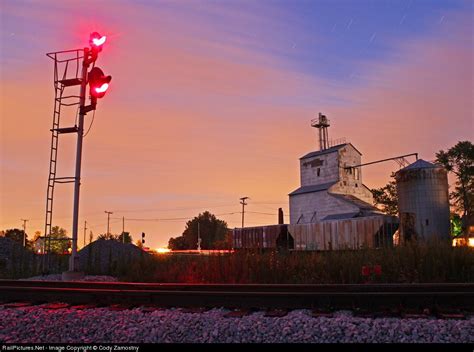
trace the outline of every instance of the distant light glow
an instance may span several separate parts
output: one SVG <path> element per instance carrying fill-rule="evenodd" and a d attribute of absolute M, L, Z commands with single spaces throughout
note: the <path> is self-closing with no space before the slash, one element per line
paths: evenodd
<path fill-rule="evenodd" d="M 107 83 L 105 83 L 100 86 L 101 87 L 96 87 L 95 90 L 97 93 L 102 93 L 106 92 L 109 86 L 109 84 Z"/>
<path fill-rule="evenodd" d="M 93 38 L 92 41 L 95 46 L 100 46 L 104 44 L 106 40 L 106 36 L 103 36 L 99 38 Z"/>
<path fill-rule="evenodd" d="M 457 237 L 459 238 L 454 238 L 452 242 L 452 246 L 463 246 L 474 247 L 474 237 L 469 237 L 471 238 L 466 239 L 466 237 Z"/>
<path fill-rule="evenodd" d="M 157 253 L 163 254 L 164 253 L 169 253 L 171 250 L 170 249 L 161 247 L 162 248 L 158 248 L 156 249 Z"/>

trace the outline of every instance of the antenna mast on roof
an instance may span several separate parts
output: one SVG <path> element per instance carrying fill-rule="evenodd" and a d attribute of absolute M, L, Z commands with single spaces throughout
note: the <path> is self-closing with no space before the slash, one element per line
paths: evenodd
<path fill-rule="evenodd" d="M 318 119 L 312 119 L 311 122 L 311 126 L 319 129 L 319 141 L 320 149 L 321 151 L 329 148 L 328 127 L 330 126 L 329 121 L 326 116 L 321 113 L 319 113 Z"/>

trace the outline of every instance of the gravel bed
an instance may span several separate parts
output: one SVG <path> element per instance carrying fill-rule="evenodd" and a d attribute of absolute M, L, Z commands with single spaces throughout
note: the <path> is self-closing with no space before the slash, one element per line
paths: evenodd
<path fill-rule="evenodd" d="M 229 310 L 215 309 L 202 313 L 185 313 L 177 309 L 166 309 L 145 313 L 139 308 L 122 311 L 113 311 L 107 308 L 100 308 L 85 310 L 77 310 L 69 308 L 53 310 L 44 309 L 38 306 L 21 308 L 0 308 L 0 342 L 9 343 L 189 343 L 242 343 L 246 342 L 259 343 L 302 343 L 374 342 L 379 343 L 391 342 L 474 343 L 474 316 L 464 320 L 441 320 L 433 318 L 415 319 L 383 318 L 374 319 L 354 317 L 351 312 L 341 311 L 329 318 L 325 317 L 312 318 L 309 310 L 296 310 L 283 317 L 276 318 L 264 316 L 264 312 L 257 312 L 241 318 L 229 318 L 223 316 Z"/>
<path fill-rule="evenodd" d="M 62 279 L 62 275 L 60 274 L 49 274 L 51 275 L 36 276 L 28 278 L 22 279 L 20 280 L 33 281 L 61 281 Z M 117 282 L 118 280 L 117 278 L 110 276 L 102 275 L 98 275 L 92 276 L 86 276 L 81 280 L 77 280 L 80 281 L 84 281 L 105 282 Z"/>

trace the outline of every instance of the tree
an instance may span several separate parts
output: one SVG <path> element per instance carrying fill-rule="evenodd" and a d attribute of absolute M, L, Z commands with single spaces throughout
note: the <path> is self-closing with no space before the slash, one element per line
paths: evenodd
<path fill-rule="evenodd" d="M 112 234 L 108 233 L 109 234 L 102 234 L 98 235 L 97 240 L 113 240 L 117 241 L 117 236 L 116 236 Z"/>
<path fill-rule="evenodd" d="M 172 250 L 183 250 L 187 249 L 187 246 L 185 238 L 182 236 L 178 236 L 175 238 L 170 238 L 168 244 L 168 248 Z"/>
<path fill-rule="evenodd" d="M 101 234 L 96 238 L 99 240 L 110 240 L 117 241 L 123 243 L 132 243 L 133 240 L 129 232 L 124 232 L 119 235 L 107 234 Z M 125 241 L 122 240 L 125 239 Z"/>
<path fill-rule="evenodd" d="M 121 234 L 117 236 L 117 240 L 122 243 L 132 243 L 133 241 L 133 240 L 129 232 L 122 232 Z"/>
<path fill-rule="evenodd" d="M 461 217 L 457 214 L 453 213 L 450 214 L 451 232 L 453 237 L 456 237 L 462 234 L 462 221 Z"/>
<path fill-rule="evenodd" d="M 34 242 L 40 238 L 41 236 L 41 231 L 37 230 L 36 232 L 35 230 L 35 234 L 32 241 Z"/>
<path fill-rule="evenodd" d="M 223 240 L 217 241 L 214 243 L 214 247 L 215 249 L 228 250 L 232 249 L 232 234 L 231 230 L 227 229 L 227 231 Z"/>
<path fill-rule="evenodd" d="M 58 227 L 60 226 L 54 226 L 51 230 L 51 252 L 54 253 L 62 254 L 67 253 L 71 243 L 70 244 L 71 240 L 67 235 L 67 231 L 63 228 Z M 48 245 L 48 239 L 46 239 L 46 245 Z"/>
<path fill-rule="evenodd" d="M 436 160 L 445 167 L 448 172 L 452 172 L 456 177 L 456 181 L 454 189 L 450 194 L 450 197 L 453 201 L 455 207 L 466 216 L 471 216 L 474 212 L 474 145 L 468 141 L 461 141 L 446 151 L 440 150 L 436 155 Z"/>
<path fill-rule="evenodd" d="M 170 240 L 172 245 L 176 244 L 180 247 L 185 247 L 182 249 L 197 249 L 198 245 L 198 232 L 200 233 L 201 243 L 201 249 L 214 249 L 216 241 L 223 241 L 227 232 L 227 224 L 225 221 L 215 218 L 217 217 L 206 210 L 204 213 L 200 214 L 187 222 L 185 230 L 181 236 Z"/>
<path fill-rule="evenodd" d="M 26 236 L 26 241 L 28 237 L 27 235 L 24 231 L 16 228 L 12 229 L 7 229 L 4 236 L 7 238 L 9 238 L 16 242 L 22 246 L 23 246 L 24 237 Z"/>
<path fill-rule="evenodd" d="M 390 215 L 397 216 L 398 214 L 398 198 L 396 190 L 396 185 L 395 181 L 390 181 L 387 185 L 381 188 L 371 190 L 374 198 L 374 206 L 381 205 L 383 212 Z"/>

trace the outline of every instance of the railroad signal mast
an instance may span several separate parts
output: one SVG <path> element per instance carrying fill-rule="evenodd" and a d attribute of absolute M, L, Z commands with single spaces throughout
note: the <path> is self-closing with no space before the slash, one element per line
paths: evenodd
<path fill-rule="evenodd" d="M 77 251 L 79 200 L 81 172 L 82 148 L 84 133 L 84 119 L 88 112 L 97 110 L 97 99 L 104 97 L 107 91 L 112 77 L 105 75 L 101 69 L 95 66 L 96 61 L 106 41 L 106 37 L 95 32 L 90 35 L 89 46 L 82 49 L 76 49 L 49 53 L 45 55 L 54 60 L 54 80 L 55 94 L 50 159 L 46 206 L 45 237 L 43 253 L 51 253 L 51 238 L 53 211 L 54 190 L 56 183 L 74 183 L 73 223 L 72 228 L 72 242 L 71 255 L 69 263 L 69 271 L 78 271 Z M 59 137 L 61 135 L 70 133 L 77 134 L 76 160 L 75 167 L 75 175 L 71 177 L 57 177 L 57 172 Z M 78 114 L 74 126 L 61 127 L 60 123 L 67 107 L 77 107 Z M 88 85 L 90 105 L 86 105 L 88 99 L 86 95 Z M 79 95 L 70 92 L 74 89 L 79 87 Z"/>

